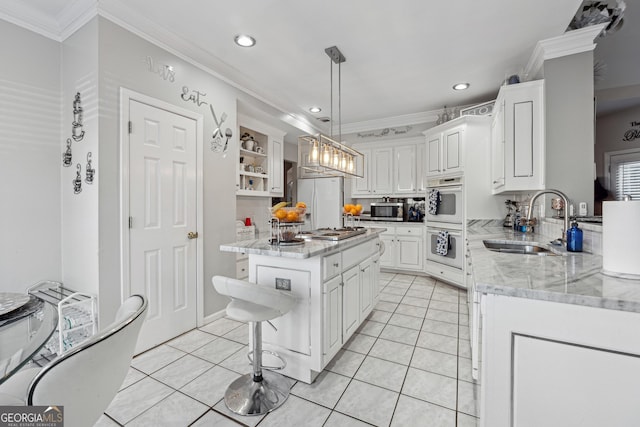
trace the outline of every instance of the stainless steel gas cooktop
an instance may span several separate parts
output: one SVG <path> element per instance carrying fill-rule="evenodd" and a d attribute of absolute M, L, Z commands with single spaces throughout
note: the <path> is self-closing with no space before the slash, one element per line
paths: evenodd
<path fill-rule="evenodd" d="M 299 232 L 296 236 L 297 238 L 310 239 L 317 239 L 335 241 L 346 239 L 354 236 L 366 233 L 366 229 L 363 227 L 346 227 L 342 228 L 321 228 L 316 230 Z"/>

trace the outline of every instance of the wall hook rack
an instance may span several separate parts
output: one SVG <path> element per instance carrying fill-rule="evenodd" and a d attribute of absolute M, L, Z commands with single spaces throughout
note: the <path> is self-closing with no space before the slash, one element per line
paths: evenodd
<path fill-rule="evenodd" d="M 76 178 L 73 180 L 74 192 L 75 194 L 79 194 L 82 190 L 81 166 L 81 165 L 82 164 L 78 163 L 77 166 Z"/>
<path fill-rule="evenodd" d="M 88 184 L 93 184 L 94 177 L 95 173 L 95 169 L 93 168 L 92 167 L 92 153 L 88 151 L 87 158 L 87 163 L 85 173 L 86 177 L 85 178 L 85 182 Z"/>
<path fill-rule="evenodd" d="M 72 141 L 69 137 L 66 142 L 66 149 L 64 153 L 63 154 L 63 166 L 66 167 L 70 167 L 72 163 L 72 151 L 71 147 Z"/>
<path fill-rule="evenodd" d="M 85 133 L 83 129 L 83 110 L 81 104 L 81 97 L 80 92 L 77 92 L 73 103 L 73 113 L 74 119 L 72 125 L 72 137 L 74 141 L 79 142 L 83 139 Z"/>

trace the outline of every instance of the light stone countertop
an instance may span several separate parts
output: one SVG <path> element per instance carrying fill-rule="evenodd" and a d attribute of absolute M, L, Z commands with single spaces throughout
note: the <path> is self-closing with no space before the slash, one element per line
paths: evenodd
<path fill-rule="evenodd" d="M 314 239 L 310 240 L 305 240 L 304 244 L 293 246 L 287 246 L 269 245 L 267 236 L 252 240 L 244 240 L 233 243 L 223 244 L 219 247 L 221 251 L 291 258 L 302 259 L 309 258 L 323 254 L 327 254 L 348 248 L 374 238 L 387 229 L 385 228 L 369 228 L 366 233 L 339 241 L 331 241 Z"/>
<path fill-rule="evenodd" d="M 469 246 L 476 292 L 495 294 L 625 311 L 640 312 L 640 280 L 617 278 L 602 274 L 602 257 L 594 254 L 567 252 L 562 248 L 553 245 L 552 250 L 563 252 L 567 256 L 541 256 L 493 252 L 484 248 L 483 239 L 528 241 L 544 245 L 548 245 L 553 238 L 536 233 L 529 235 L 514 232 L 508 228 L 491 226 L 483 227 L 468 227 Z"/>

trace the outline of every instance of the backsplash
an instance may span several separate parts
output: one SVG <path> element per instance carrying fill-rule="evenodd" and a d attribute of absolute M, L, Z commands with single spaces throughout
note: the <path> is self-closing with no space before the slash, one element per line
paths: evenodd
<path fill-rule="evenodd" d="M 599 225 L 579 223 L 579 227 L 583 230 L 583 251 L 599 255 L 602 255 L 602 227 Z M 560 238 L 564 223 L 562 219 L 552 218 L 543 218 L 536 231 L 547 236 Z"/>
<path fill-rule="evenodd" d="M 237 220 L 244 221 L 246 217 L 251 218 L 252 225 L 255 225 L 256 229 L 256 235 L 263 233 L 269 232 L 269 221 L 271 217 L 269 210 L 271 206 L 271 198 L 265 197 L 237 196 L 236 201 L 236 216 Z"/>

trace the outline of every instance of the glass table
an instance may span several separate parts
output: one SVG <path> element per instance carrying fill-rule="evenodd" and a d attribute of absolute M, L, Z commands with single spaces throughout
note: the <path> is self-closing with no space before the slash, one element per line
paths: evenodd
<path fill-rule="evenodd" d="M 0 384 L 22 368 L 25 364 L 33 358 L 49 339 L 57 327 L 58 317 L 57 309 L 51 304 L 46 303 L 37 297 L 31 296 L 30 301 L 21 308 L 0 316 Z"/>

